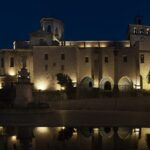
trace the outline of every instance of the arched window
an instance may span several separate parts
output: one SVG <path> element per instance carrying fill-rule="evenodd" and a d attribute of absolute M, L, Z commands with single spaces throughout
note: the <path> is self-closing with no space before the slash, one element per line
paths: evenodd
<path fill-rule="evenodd" d="M 106 81 L 104 85 L 104 90 L 111 90 L 111 83 L 108 81 Z"/>
<path fill-rule="evenodd" d="M 51 33 L 51 27 L 52 26 L 48 25 L 47 30 L 48 33 Z"/>
<path fill-rule="evenodd" d="M 89 82 L 89 88 L 92 88 L 93 86 L 92 82 Z"/>

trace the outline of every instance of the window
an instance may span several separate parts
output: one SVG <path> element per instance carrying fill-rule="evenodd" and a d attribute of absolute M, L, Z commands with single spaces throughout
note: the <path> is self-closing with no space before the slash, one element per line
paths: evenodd
<path fill-rule="evenodd" d="M 44 57 L 45 60 L 48 60 L 48 54 L 45 54 Z"/>
<path fill-rule="evenodd" d="M 143 63 L 144 63 L 144 54 L 141 54 L 140 57 L 140 62 Z"/>
<path fill-rule="evenodd" d="M 61 60 L 65 60 L 65 54 L 61 54 Z"/>
<path fill-rule="evenodd" d="M 144 34 L 144 29 L 141 29 L 140 32 L 140 34 Z"/>
<path fill-rule="evenodd" d="M 145 29 L 148 31 L 146 32 L 149 36 L 150 32 L 150 29 L 149 28 Z"/>
<path fill-rule="evenodd" d="M 14 67 L 14 58 L 12 56 L 10 59 L 10 67 Z"/>
<path fill-rule="evenodd" d="M 61 65 L 61 71 L 64 71 L 64 65 Z"/>
<path fill-rule="evenodd" d="M 48 71 L 48 65 L 46 63 L 45 67 L 45 71 Z"/>
<path fill-rule="evenodd" d="M 127 56 L 123 56 L 123 62 L 126 63 L 127 63 Z"/>
<path fill-rule="evenodd" d="M 137 34 L 138 33 L 137 28 L 134 28 L 134 32 L 133 30 L 134 34 Z"/>
<path fill-rule="evenodd" d="M 1 58 L 1 67 L 4 68 L 4 58 Z"/>
<path fill-rule="evenodd" d="M 53 67 L 57 66 L 56 65 L 56 63 L 53 63 Z"/>
<path fill-rule="evenodd" d="M 48 33 L 51 33 L 51 27 L 52 26 L 48 25 L 47 30 Z"/>
<path fill-rule="evenodd" d="M 89 62 L 89 58 L 87 57 L 85 57 L 85 63 L 88 63 Z"/>
<path fill-rule="evenodd" d="M 109 62 L 108 57 L 109 56 L 105 56 L 104 58 L 104 62 L 107 63 Z"/>

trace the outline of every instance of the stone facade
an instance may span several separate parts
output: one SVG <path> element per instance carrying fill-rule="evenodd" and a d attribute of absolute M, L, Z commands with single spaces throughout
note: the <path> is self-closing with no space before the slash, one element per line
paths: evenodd
<path fill-rule="evenodd" d="M 57 73 L 63 73 L 69 75 L 73 82 L 75 86 L 86 86 L 100 88 L 104 90 L 113 90 L 115 84 L 118 86 L 119 90 L 127 91 L 133 89 L 140 89 L 149 90 L 150 88 L 148 77 L 150 69 L 149 65 L 150 57 L 150 33 L 149 35 L 150 26 L 147 26 L 139 24 L 135 24 L 129 25 L 128 34 L 128 40 L 122 41 L 65 41 L 63 38 L 64 32 L 64 28 L 63 23 L 59 20 L 51 18 L 42 18 L 41 21 L 41 28 L 39 31 L 31 33 L 30 41 L 16 42 L 15 40 L 13 49 L 1 49 L 0 54 L 0 78 L 1 88 L 7 84 L 13 84 L 17 78 L 18 71 L 20 71 L 22 64 L 24 58 L 26 58 L 26 67 L 30 73 L 31 78 L 31 82 L 34 84 L 34 88 L 38 90 L 61 90 L 57 83 L 56 76 Z"/>

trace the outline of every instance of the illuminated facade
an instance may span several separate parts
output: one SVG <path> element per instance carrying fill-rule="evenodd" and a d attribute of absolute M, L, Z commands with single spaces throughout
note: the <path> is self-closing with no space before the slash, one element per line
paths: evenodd
<path fill-rule="evenodd" d="M 15 41 L 13 44 L 13 49 L 1 49 L 0 54 L 0 88 L 7 84 L 13 84 L 13 82 L 16 82 L 18 72 L 21 68 L 23 63 L 27 66 L 26 67 L 30 73 L 31 78 L 31 82 L 34 84 L 34 88 L 38 90 L 59 90 L 62 88 L 57 84 L 56 73 L 64 73 L 70 76 L 75 86 L 86 88 L 96 87 L 105 90 L 112 90 L 116 87 L 118 87 L 120 91 L 128 91 L 132 89 L 140 89 L 149 90 L 150 88 L 149 82 L 150 60 L 150 26 L 142 25 L 138 23 L 129 25 L 128 32 L 128 40 L 122 41 L 64 41 L 64 28 L 63 23 L 59 20 L 51 18 L 42 18 L 40 24 L 41 22 L 41 28 L 39 31 L 31 33 L 30 40 L 26 41 L 19 42 Z"/>

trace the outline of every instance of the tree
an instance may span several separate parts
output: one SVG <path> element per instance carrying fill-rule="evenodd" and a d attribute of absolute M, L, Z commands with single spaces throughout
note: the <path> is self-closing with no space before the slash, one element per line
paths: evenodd
<path fill-rule="evenodd" d="M 73 133 L 74 132 L 75 132 L 73 127 L 66 127 L 66 128 L 61 130 L 58 135 L 58 140 L 60 141 L 64 141 L 68 140 L 72 137 Z"/>
<path fill-rule="evenodd" d="M 73 88 L 73 84 L 71 79 L 67 74 L 59 73 L 56 75 L 57 77 L 58 84 L 62 87 L 64 87 L 64 89 L 68 97 L 68 98 L 72 98 Z"/>

